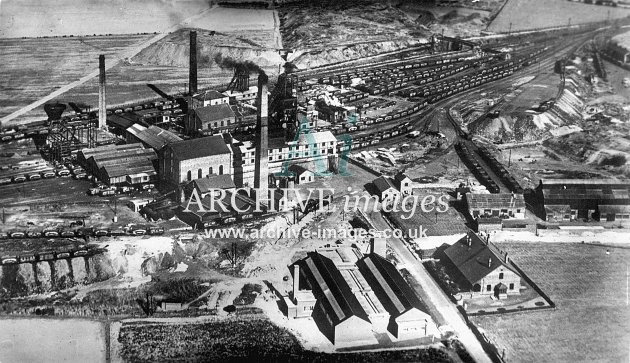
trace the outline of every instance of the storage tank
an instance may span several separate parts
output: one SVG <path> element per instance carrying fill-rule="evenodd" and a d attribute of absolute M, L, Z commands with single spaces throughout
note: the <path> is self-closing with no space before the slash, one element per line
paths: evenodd
<path fill-rule="evenodd" d="M 54 120 L 58 120 L 60 119 L 62 114 L 65 110 L 67 106 L 65 104 L 57 102 L 53 102 L 55 103 L 47 103 L 44 105 L 44 109 L 48 117 L 49 122 L 50 121 Z"/>

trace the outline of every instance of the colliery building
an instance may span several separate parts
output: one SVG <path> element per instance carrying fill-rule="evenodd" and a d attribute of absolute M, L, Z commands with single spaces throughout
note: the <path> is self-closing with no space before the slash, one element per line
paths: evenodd
<path fill-rule="evenodd" d="M 294 266 L 294 287 L 292 300 L 285 298 L 288 315 L 295 318 L 312 317 L 320 330 L 335 346 L 371 344 L 375 341 L 374 332 L 389 333 L 398 340 L 416 339 L 439 334 L 425 306 L 393 265 L 384 258 L 373 252 L 365 257 L 357 248 L 344 246 L 335 248 L 319 249 L 314 252 L 308 253 L 307 257 L 296 262 Z M 303 290 L 301 284 L 302 280 L 310 290 Z"/>
<path fill-rule="evenodd" d="M 547 179 L 541 180 L 536 190 L 538 208 L 544 220 L 551 222 L 580 221 L 588 221 L 613 222 L 625 221 L 630 222 L 630 215 L 627 210 L 630 205 L 630 181 L 626 180 L 620 181 L 596 179 L 583 180 L 575 179 Z"/>
<path fill-rule="evenodd" d="M 77 160 L 80 165 L 84 167 L 86 171 L 94 176 L 107 185 L 117 185 L 124 184 L 137 185 L 154 181 L 157 175 L 154 164 L 157 160 L 157 156 L 154 150 L 144 148 L 142 144 L 136 143 L 137 144 L 115 145 L 107 145 L 95 148 L 79 150 L 77 154 Z"/>
<path fill-rule="evenodd" d="M 520 294 L 521 276 L 510 264 L 508 254 L 501 251 L 495 246 L 485 241 L 476 234 L 469 231 L 466 237 L 444 250 L 447 264 L 454 268 L 456 272 L 455 278 L 462 290 L 466 290 L 475 295 L 482 295 L 495 296 L 501 299 L 511 295 Z"/>
<path fill-rule="evenodd" d="M 154 149 L 157 152 L 161 151 L 165 146 L 171 143 L 177 142 L 182 140 L 181 138 L 172 132 L 156 126 L 152 126 L 146 127 L 139 124 L 135 124 L 126 129 L 126 139 L 127 143 L 142 143 L 145 147 Z"/>
<path fill-rule="evenodd" d="M 186 131 L 190 134 L 200 131 L 211 130 L 216 130 L 218 131 L 227 130 L 231 127 L 233 127 L 236 121 L 236 115 L 229 104 L 218 104 L 216 105 L 209 105 L 204 107 L 196 108 L 193 113 L 192 117 L 188 118 L 188 121 L 186 125 Z"/>
<path fill-rule="evenodd" d="M 222 136 L 215 135 L 201 138 L 176 142 L 168 145 L 164 148 L 162 159 L 160 163 L 160 173 L 161 179 L 171 184 L 176 185 L 196 179 L 204 178 L 211 175 L 233 175 L 232 162 L 232 152 L 224 140 Z"/>

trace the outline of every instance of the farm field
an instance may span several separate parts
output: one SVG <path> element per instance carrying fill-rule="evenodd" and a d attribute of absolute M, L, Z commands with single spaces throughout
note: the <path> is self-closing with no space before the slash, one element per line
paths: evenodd
<path fill-rule="evenodd" d="M 509 32 L 511 23 L 511 30 L 515 31 L 548 27 L 556 25 L 561 26 L 569 24 L 569 18 L 571 24 L 578 24 L 611 19 L 622 18 L 630 15 L 630 9 L 614 8 L 606 6 L 593 5 L 563 0 L 507 0 L 506 4 L 496 17 L 490 24 L 486 30 L 496 32 Z"/>
<path fill-rule="evenodd" d="M 181 360 L 192 361 L 294 361 L 323 362 L 380 362 L 387 361 L 410 362 L 450 362 L 451 358 L 445 350 L 433 348 L 374 352 L 326 354 L 305 350 L 290 332 L 273 324 L 268 320 L 253 316 L 246 319 L 231 319 L 195 324 L 179 324 L 127 323 L 122 326 L 118 340 L 121 345 L 121 354 L 124 359 L 131 361 Z"/>
<path fill-rule="evenodd" d="M 107 57 L 117 54 L 129 47 L 148 39 L 150 35 L 117 35 L 111 36 L 34 39 L 0 39 L 0 71 L 3 75 L 0 85 L 0 118 L 5 116 L 53 91 L 62 86 L 80 78 L 98 67 L 98 55 L 103 54 Z M 46 115 L 42 109 L 34 111 L 40 116 Z"/>
<path fill-rule="evenodd" d="M 557 309 L 492 316 L 477 316 L 470 319 L 496 343 L 499 352 L 505 351 L 505 360 L 513 362 L 627 362 L 629 358 L 630 334 L 630 309 L 627 304 L 627 265 L 630 260 L 630 249 L 563 243 L 496 243 L 500 248 L 508 252 L 513 259 L 557 305 Z M 608 248 L 611 254 L 606 254 Z"/>

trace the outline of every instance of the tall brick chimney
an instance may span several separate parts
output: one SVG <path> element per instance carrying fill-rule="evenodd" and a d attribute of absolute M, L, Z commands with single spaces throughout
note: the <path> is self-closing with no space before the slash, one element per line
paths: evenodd
<path fill-rule="evenodd" d="M 269 198 L 268 191 L 268 129 L 268 79 L 265 73 L 260 71 L 258 79 L 258 92 L 257 99 L 258 105 L 257 128 L 257 141 L 255 155 L 254 187 L 256 190 L 256 196 L 261 202 L 261 204 L 266 204 L 266 200 Z"/>
<path fill-rule="evenodd" d="M 293 298 L 295 301 L 297 292 L 299 292 L 300 288 L 299 289 L 300 269 L 298 263 L 294 264 L 293 283 Z"/>
<path fill-rule="evenodd" d="M 198 92 L 197 85 L 197 35 L 196 31 L 190 31 L 190 43 L 189 66 L 189 94 L 192 95 Z"/>
<path fill-rule="evenodd" d="M 105 97 L 106 89 L 105 61 L 105 55 L 99 55 L 99 99 L 98 122 L 98 127 L 101 129 L 105 129 L 106 125 L 106 101 Z"/>

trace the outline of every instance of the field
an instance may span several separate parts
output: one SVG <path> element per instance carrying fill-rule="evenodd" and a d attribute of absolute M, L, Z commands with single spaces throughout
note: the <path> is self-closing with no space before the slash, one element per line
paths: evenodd
<path fill-rule="evenodd" d="M 472 317 L 472 321 L 485 331 L 498 347 L 499 353 L 505 349 L 506 360 L 513 362 L 591 362 L 595 361 L 618 362 L 627 362 L 629 358 L 630 328 L 630 312 L 627 301 L 627 263 L 630 259 L 630 249 L 601 247 L 590 245 L 558 243 L 496 243 L 499 247 L 509 252 L 513 259 L 557 305 L 557 309 L 495 316 Z"/>
<path fill-rule="evenodd" d="M 118 53 L 129 47 L 148 39 L 148 35 L 120 35 L 116 36 L 59 38 L 39 39 L 0 39 L 0 69 L 3 75 L 0 85 L 0 117 L 3 117 L 57 89 L 61 86 L 76 80 L 98 68 L 98 55 L 103 54 L 107 57 Z M 45 115 L 43 108 L 32 113 L 41 116 Z M 62 101 L 76 101 L 71 98 Z"/>
<path fill-rule="evenodd" d="M 514 31 L 548 27 L 555 26 L 565 26 L 569 24 L 578 24 L 599 21 L 604 21 L 610 17 L 611 19 L 620 18 L 630 15 L 630 9 L 614 8 L 603 6 L 592 5 L 564 0 L 507 0 L 507 2 L 496 18 L 492 21 L 487 30 L 495 32 L 509 32 L 511 23 L 511 30 Z"/>
<path fill-rule="evenodd" d="M 344 362 L 378 362 L 387 361 L 410 362 L 449 362 L 450 358 L 447 352 L 433 348 L 375 352 L 334 354 L 318 353 L 304 350 L 296 338 L 288 331 L 274 325 L 266 319 L 250 317 L 246 319 L 235 319 L 195 324 L 159 324 L 129 323 L 122 326 L 118 340 L 122 347 L 121 354 L 124 359 L 131 361 L 172 361 L 184 359 L 191 362 L 200 361 L 273 361 Z"/>

